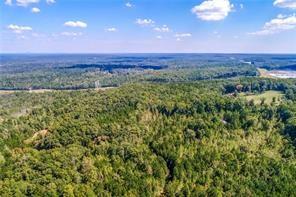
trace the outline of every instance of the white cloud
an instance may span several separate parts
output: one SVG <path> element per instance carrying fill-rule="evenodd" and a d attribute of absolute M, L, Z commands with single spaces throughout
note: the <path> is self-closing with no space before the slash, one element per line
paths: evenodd
<path fill-rule="evenodd" d="M 193 35 L 189 33 L 182 33 L 180 34 L 175 34 L 175 37 L 179 38 L 190 37 Z"/>
<path fill-rule="evenodd" d="M 131 8 L 135 6 L 129 2 L 128 2 L 124 5 L 129 8 Z"/>
<path fill-rule="evenodd" d="M 113 27 L 109 27 L 111 28 L 107 28 L 104 30 L 110 32 L 114 32 L 118 31 L 117 28 Z"/>
<path fill-rule="evenodd" d="M 181 41 L 183 37 L 184 38 L 193 36 L 189 33 L 182 33 L 178 34 L 175 34 L 175 36 L 177 41 Z"/>
<path fill-rule="evenodd" d="M 86 28 L 87 26 L 87 24 L 81 21 L 68 21 L 64 23 L 64 26 L 73 27 Z"/>
<path fill-rule="evenodd" d="M 296 9 L 296 0 L 275 0 L 273 4 L 273 5 L 278 7 L 285 8 Z"/>
<path fill-rule="evenodd" d="M 16 0 L 16 4 L 19 6 L 26 7 L 31 4 L 38 3 L 39 3 L 39 0 Z"/>
<path fill-rule="evenodd" d="M 201 3 L 201 4 L 196 6 L 191 9 L 192 13 L 196 14 L 197 17 L 203 20 L 210 21 L 217 21 L 222 20 L 228 16 L 229 12 L 231 12 L 232 8 L 234 7 L 233 4 L 231 4 L 229 0 L 208 0 Z"/>
<path fill-rule="evenodd" d="M 11 6 L 12 4 L 12 0 L 5 0 L 5 4 Z"/>
<path fill-rule="evenodd" d="M 242 4 L 240 4 L 240 8 L 243 9 L 244 7 L 244 5 Z"/>
<path fill-rule="evenodd" d="M 34 6 L 31 10 L 32 13 L 39 13 L 41 10 L 39 8 L 35 7 Z"/>
<path fill-rule="evenodd" d="M 18 36 L 17 35 L 17 39 L 28 39 L 26 36 L 22 35 Z"/>
<path fill-rule="evenodd" d="M 214 31 L 213 33 L 217 38 L 221 38 L 221 36 L 219 32 L 218 31 Z"/>
<path fill-rule="evenodd" d="M 287 15 L 279 14 L 278 13 L 277 18 L 285 18 L 286 16 Z"/>
<path fill-rule="evenodd" d="M 33 32 L 35 33 L 32 33 L 32 36 L 38 38 L 36 37 L 40 37 L 44 36 L 44 35 L 37 33 Z"/>
<path fill-rule="evenodd" d="M 151 19 L 137 19 L 136 22 L 136 24 L 143 26 L 150 26 L 154 24 L 155 22 Z"/>
<path fill-rule="evenodd" d="M 160 35 L 156 36 L 157 39 L 161 39 L 164 38 Z"/>
<path fill-rule="evenodd" d="M 62 32 L 61 35 L 66 36 L 77 37 L 75 36 L 80 36 L 83 34 L 80 32 Z"/>
<path fill-rule="evenodd" d="M 31 31 L 32 29 L 31 27 L 27 26 L 22 26 L 11 24 L 8 26 L 7 27 L 7 28 L 15 33 L 20 34 L 26 31 Z"/>
<path fill-rule="evenodd" d="M 154 30 L 158 32 L 170 32 L 170 30 L 168 26 L 166 25 L 161 26 L 163 27 L 155 27 Z"/>
<path fill-rule="evenodd" d="M 268 35 L 278 33 L 284 31 L 291 30 L 296 28 L 296 18 L 295 14 L 293 15 L 287 16 L 279 14 L 277 17 L 278 18 L 273 19 L 265 24 L 262 30 L 250 33 L 248 34 L 253 35 Z"/>
<path fill-rule="evenodd" d="M 48 4 L 53 4 L 57 2 L 54 0 L 46 0 L 47 5 Z"/>
<path fill-rule="evenodd" d="M 29 4 L 36 4 L 40 2 L 40 0 L 4 0 L 4 4 L 11 6 L 15 3 L 18 6 L 26 7 L 31 5 Z M 56 3 L 56 0 L 46 0 L 47 5 L 48 4 L 52 4 Z"/>

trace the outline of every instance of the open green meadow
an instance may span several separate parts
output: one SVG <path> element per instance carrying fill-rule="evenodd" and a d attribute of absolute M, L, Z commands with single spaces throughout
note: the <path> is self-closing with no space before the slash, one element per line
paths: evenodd
<path fill-rule="evenodd" d="M 281 102 L 283 95 L 283 93 L 279 91 L 265 91 L 265 92 L 260 94 L 250 93 L 242 93 L 239 95 L 247 99 L 247 101 L 249 101 L 253 100 L 255 104 L 260 104 L 263 99 L 265 104 L 270 104 L 274 102 L 277 104 L 279 104 Z"/>

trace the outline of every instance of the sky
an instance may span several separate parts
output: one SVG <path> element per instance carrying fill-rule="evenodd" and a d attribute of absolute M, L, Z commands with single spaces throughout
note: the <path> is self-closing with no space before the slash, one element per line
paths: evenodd
<path fill-rule="evenodd" d="M 0 53 L 296 53 L 296 0 L 0 0 Z"/>

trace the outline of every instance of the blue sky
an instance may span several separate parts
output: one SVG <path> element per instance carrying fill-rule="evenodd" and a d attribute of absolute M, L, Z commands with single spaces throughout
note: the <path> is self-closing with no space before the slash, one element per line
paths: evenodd
<path fill-rule="evenodd" d="M 1 0 L 0 5 L 0 53 L 105 53 L 162 52 L 231 53 L 296 53 L 296 0 L 129 0 Z"/>

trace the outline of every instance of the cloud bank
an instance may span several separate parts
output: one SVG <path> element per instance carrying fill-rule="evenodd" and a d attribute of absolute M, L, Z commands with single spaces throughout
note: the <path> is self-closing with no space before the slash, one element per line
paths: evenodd
<path fill-rule="evenodd" d="M 265 24 L 262 29 L 262 30 L 250 33 L 248 34 L 253 35 L 268 35 L 282 32 L 283 31 L 291 30 L 296 28 L 296 18 L 295 14 L 293 15 L 287 16 L 279 14 L 275 19 L 273 19 Z"/>
<path fill-rule="evenodd" d="M 8 29 L 14 32 L 15 33 L 20 34 L 26 31 L 30 31 L 33 29 L 29 26 L 21 26 L 13 24 L 11 24 L 7 26 L 7 30 Z"/>
<path fill-rule="evenodd" d="M 278 7 L 283 8 L 296 9 L 296 0 L 277 0 L 275 1 L 274 1 L 273 5 Z"/>

